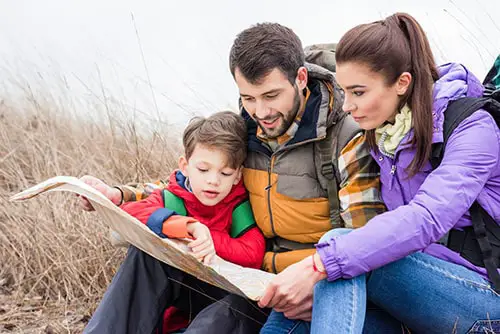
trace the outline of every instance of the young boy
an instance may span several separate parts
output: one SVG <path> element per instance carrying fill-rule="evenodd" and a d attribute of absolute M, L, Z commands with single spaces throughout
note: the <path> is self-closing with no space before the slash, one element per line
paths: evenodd
<path fill-rule="evenodd" d="M 185 130 L 183 136 L 184 155 L 179 158 L 179 169 L 172 173 L 165 188 L 155 190 L 145 199 L 135 202 L 128 202 L 121 205 L 122 209 L 138 219 L 161 237 L 195 239 L 188 244 L 195 257 L 208 265 L 216 254 L 226 260 L 242 266 L 260 269 L 265 249 L 264 237 L 255 224 L 248 202 L 246 190 L 241 179 L 243 161 L 246 157 L 247 143 L 246 125 L 241 117 L 229 111 L 214 114 L 207 118 L 194 118 Z M 193 318 L 203 308 L 227 293 L 220 289 L 198 280 L 194 277 L 165 265 L 169 279 L 176 284 L 170 285 L 172 291 L 166 291 L 161 301 L 163 308 L 167 307 L 164 318 L 164 324 L 159 326 L 160 331 L 174 331 L 187 326 L 188 320 Z M 205 296 L 195 291 L 203 291 Z M 184 211 L 185 217 L 178 211 Z"/>
<path fill-rule="evenodd" d="M 161 237 L 178 238 L 192 237 L 196 239 L 189 244 L 194 256 L 206 263 L 210 262 L 215 253 L 225 260 L 247 267 L 260 268 L 264 252 L 265 244 L 263 236 L 252 220 L 243 233 L 236 238 L 230 236 L 233 209 L 247 200 L 247 194 L 241 179 L 242 164 L 246 156 L 246 127 L 242 118 L 234 113 L 228 111 L 214 114 L 207 118 L 194 118 L 185 130 L 183 136 L 184 155 L 179 158 L 179 168 L 171 174 L 166 189 L 174 195 L 183 200 L 188 216 L 181 216 L 171 208 L 165 207 L 163 190 L 156 190 L 144 200 L 122 204 L 122 209 L 138 219 Z"/>

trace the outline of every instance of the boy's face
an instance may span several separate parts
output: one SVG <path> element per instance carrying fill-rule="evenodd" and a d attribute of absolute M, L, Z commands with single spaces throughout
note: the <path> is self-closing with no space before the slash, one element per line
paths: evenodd
<path fill-rule="evenodd" d="M 189 178 L 191 188 L 193 193 L 200 202 L 207 206 L 214 206 L 224 199 L 230 192 L 233 186 L 237 184 L 241 178 L 241 167 L 237 169 L 230 168 L 226 163 L 227 159 L 226 155 L 219 150 L 206 147 L 197 143 L 191 156 L 188 161 L 183 155 L 179 160 L 179 168 L 184 175 Z"/>

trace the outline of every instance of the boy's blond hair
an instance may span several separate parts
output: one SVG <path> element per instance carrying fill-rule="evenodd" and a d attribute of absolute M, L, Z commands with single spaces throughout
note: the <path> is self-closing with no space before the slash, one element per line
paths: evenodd
<path fill-rule="evenodd" d="M 183 136 L 183 143 L 186 160 L 190 158 L 197 144 L 199 144 L 207 148 L 219 150 L 225 154 L 228 167 L 236 169 L 242 165 L 247 155 L 247 130 L 245 122 L 242 117 L 231 111 L 222 111 L 214 114 L 206 118 L 202 117 L 196 117 L 192 119 L 184 131 Z"/>

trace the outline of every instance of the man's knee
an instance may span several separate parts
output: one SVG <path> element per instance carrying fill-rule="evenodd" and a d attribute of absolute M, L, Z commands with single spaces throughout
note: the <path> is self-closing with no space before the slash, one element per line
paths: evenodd
<path fill-rule="evenodd" d="M 332 238 L 338 236 L 344 235 L 349 233 L 353 230 L 349 228 L 336 228 L 327 232 L 320 238 L 319 243 L 326 242 Z"/>

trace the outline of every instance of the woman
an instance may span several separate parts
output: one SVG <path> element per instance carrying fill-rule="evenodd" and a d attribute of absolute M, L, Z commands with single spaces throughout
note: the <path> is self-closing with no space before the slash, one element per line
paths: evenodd
<path fill-rule="evenodd" d="M 492 287 L 485 269 L 468 261 L 457 253 L 438 243 L 452 229 L 464 230 L 471 225 L 469 209 L 476 200 L 498 224 L 500 220 L 500 131 L 492 116 L 484 110 L 479 110 L 461 122 L 448 139 L 443 160 L 434 170 L 430 162 L 432 144 L 443 143 L 443 120 L 449 102 L 464 97 L 480 97 L 484 91 L 480 82 L 460 64 L 447 64 L 437 68 L 427 39 L 421 27 L 409 14 L 397 13 L 383 20 L 355 27 L 343 36 L 336 49 L 337 79 L 345 94 L 344 110 L 350 113 L 366 132 L 366 138 L 380 167 L 383 199 L 389 211 L 374 218 L 365 226 L 348 233 L 344 230 L 334 230 L 326 234 L 317 246 L 317 254 L 290 267 L 279 275 L 260 301 L 261 306 L 275 307 L 262 332 L 280 332 L 284 329 L 307 330 L 309 325 L 285 319 L 287 315 L 294 317 L 293 309 L 307 301 L 315 287 L 311 327 L 312 333 L 361 333 L 363 329 L 367 300 L 419 333 L 465 333 L 479 320 L 500 319 L 500 296 Z M 313 271 L 325 272 L 322 280 L 315 285 Z M 365 325 L 364 332 L 381 332 L 377 325 Z M 394 332 L 402 332 L 394 320 Z M 487 326 L 499 326 L 494 321 Z"/>

